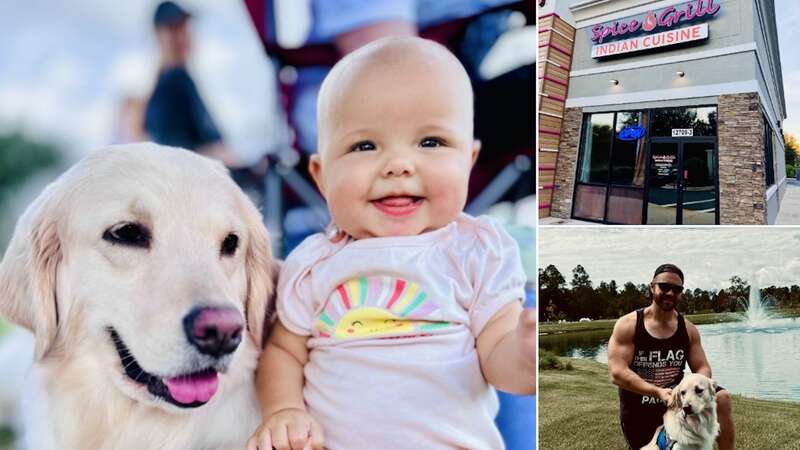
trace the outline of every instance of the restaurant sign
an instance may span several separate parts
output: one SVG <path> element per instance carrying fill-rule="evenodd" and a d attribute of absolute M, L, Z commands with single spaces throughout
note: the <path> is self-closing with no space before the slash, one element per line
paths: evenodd
<path fill-rule="evenodd" d="M 650 35 L 619 41 L 615 41 L 603 44 L 593 46 L 591 56 L 595 58 L 651 49 L 704 39 L 708 38 L 708 24 L 699 24 L 688 27 L 672 30 Z"/>
<path fill-rule="evenodd" d="M 624 141 L 634 141 L 639 139 L 643 137 L 646 132 L 645 128 L 637 125 L 633 125 L 624 127 L 617 135 L 617 139 Z"/>
<path fill-rule="evenodd" d="M 716 0 L 692 0 L 687 2 L 608 23 L 598 24 L 591 28 L 592 55 L 595 58 L 668 46 L 708 38 L 708 25 L 698 23 L 715 16 L 720 11 L 720 5 L 713 2 Z"/>

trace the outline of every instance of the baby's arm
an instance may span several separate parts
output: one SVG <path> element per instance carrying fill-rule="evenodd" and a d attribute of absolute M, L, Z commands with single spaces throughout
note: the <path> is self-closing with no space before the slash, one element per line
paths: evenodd
<path fill-rule="evenodd" d="M 287 330 L 279 321 L 272 332 L 269 340 L 259 360 L 256 378 L 257 390 L 262 416 L 262 423 L 247 443 L 247 450 L 270 450 L 274 447 L 279 450 L 304 450 L 308 449 L 321 450 L 323 446 L 323 436 L 321 428 L 307 412 L 303 397 L 304 374 L 303 369 L 308 360 L 307 337 L 296 335 Z"/>
<path fill-rule="evenodd" d="M 536 393 L 536 311 L 532 309 L 523 309 L 519 302 L 511 302 L 496 313 L 480 333 L 477 339 L 477 349 L 483 374 L 487 381 L 498 389 L 507 392 L 516 394 L 529 395 Z"/>

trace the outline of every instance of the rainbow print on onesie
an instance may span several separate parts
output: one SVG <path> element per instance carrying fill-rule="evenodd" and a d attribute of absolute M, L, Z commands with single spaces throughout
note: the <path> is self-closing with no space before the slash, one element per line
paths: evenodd
<path fill-rule="evenodd" d="M 335 288 L 329 297 L 326 305 L 315 321 L 314 328 L 320 338 L 332 338 L 336 340 L 346 340 L 360 338 L 414 337 L 450 326 L 449 322 L 442 321 L 442 313 L 439 307 L 416 282 L 404 280 L 389 276 L 364 276 L 346 281 Z"/>

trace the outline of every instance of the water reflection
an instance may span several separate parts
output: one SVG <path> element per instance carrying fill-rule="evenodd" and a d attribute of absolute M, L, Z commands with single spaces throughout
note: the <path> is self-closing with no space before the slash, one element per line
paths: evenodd
<path fill-rule="evenodd" d="M 713 377 L 731 392 L 751 397 L 773 400 L 789 400 L 800 401 L 800 351 L 800 318 L 787 319 L 776 319 L 753 326 L 744 322 L 738 322 L 698 326 L 706 355 L 713 369 Z M 590 359 L 607 364 L 607 346 L 611 330 L 568 334 L 540 336 L 540 347 L 562 356 Z"/>

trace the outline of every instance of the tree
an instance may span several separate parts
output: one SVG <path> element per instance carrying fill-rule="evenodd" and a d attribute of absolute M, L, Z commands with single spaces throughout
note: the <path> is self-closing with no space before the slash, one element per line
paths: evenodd
<path fill-rule="evenodd" d="M 596 291 L 597 300 L 592 305 L 591 313 L 594 317 L 611 318 L 616 317 L 616 312 L 618 304 L 618 288 L 615 280 L 608 282 L 602 281 Z"/>
<path fill-rule="evenodd" d="M 592 288 L 592 284 L 589 276 L 585 269 L 582 265 L 578 265 L 572 270 L 573 277 L 571 283 L 573 289 L 584 287 Z"/>
<path fill-rule="evenodd" d="M 731 286 L 727 290 L 730 297 L 730 303 L 728 308 L 722 311 L 728 310 L 732 312 L 738 309 L 743 309 L 742 307 L 749 297 L 749 290 L 752 288 L 740 277 L 735 275 L 730 278 Z"/>
<path fill-rule="evenodd" d="M 596 299 L 595 293 L 589 275 L 581 265 L 577 265 L 572 271 L 573 275 L 572 282 L 573 297 L 568 309 L 567 313 L 571 320 L 576 320 L 588 316 L 593 319 L 598 317 L 598 310 L 603 306 Z"/>
<path fill-rule="evenodd" d="M 540 290 L 555 289 L 561 289 L 565 287 L 565 280 L 563 276 L 557 268 L 552 264 L 543 269 L 539 269 L 539 286 Z"/>
<path fill-rule="evenodd" d="M 6 211 L 8 200 L 15 195 L 23 184 L 39 171 L 61 165 L 61 152 L 53 145 L 34 141 L 18 133 L 0 135 L 0 253 L 5 246 L 13 228 L 14 218 Z"/>
<path fill-rule="evenodd" d="M 566 287 L 566 282 L 563 276 L 557 268 L 552 264 L 543 269 L 539 269 L 539 289 L 540 301 L 548 306 L 540 311 L 540 321 L 552 321 L 557 320 L 559 312 L 563 312 L 568 306 L 569 300 L 569 296 Z"/>
<path fill-rule="evenodd" d="M 51 145 L 33 141 L 19 134 L 11 134 L 7 135 L 0 135 L 0 204 L 6 194 L 20 185 L 33 174 L 38 171 L 55 165 L 60 162 L 60 154 L 56 148 Z"/>
<path fill-rule="evenodd" d="M 793 135 L 784 131 L 783 136 L 784 136 L 785 150 L 785 157 L 786 165 L 796 166 L 798 158 L 798 154 L 800 154 L 800 143 L 798 143 L 797 138 Z"/>

